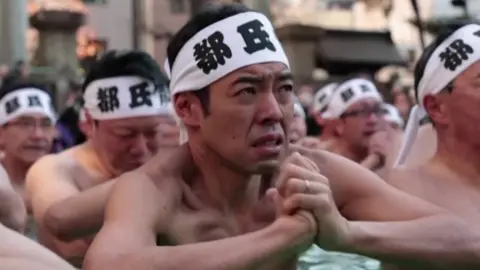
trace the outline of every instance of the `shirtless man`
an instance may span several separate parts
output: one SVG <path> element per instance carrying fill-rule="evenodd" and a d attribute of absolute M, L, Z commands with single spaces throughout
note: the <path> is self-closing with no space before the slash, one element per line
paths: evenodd
<path fill-rule="evenodd" d="M 25 181 L 27 172 L 34 162 L 50 152 L 55 134 L 55 126 L 56 117 L 51 97 L 51 93 L 43 87 L 29 84 L 12 84 L 7 88 L 3 88 L 2 96 L 0 98 L 0 137 L 4 152 L 4 156 L 1 162 L 7 172 L 14 189 L 23 199 L 29 214 L 31 213 L 25 188 Z M 32 238 L 35 239 L 35 223 L 29 218 L 28 225 L 26 233 Z"/>
<path fill-rule="evenodd" d="M 172 70 L 170 86 L 174 99 L 174 105 L 188 136 L 188 143 L 177 149 L 172 156 L 157 156 L 137 170 L 127 173 L 118 179 L 107 204 L 104 224 L 88 251 L 84 269 L 218 269 L 295 269 L 297 255 L 314 243 L 326 249 L 357 253 L 399 263 L 420 266 L 439 263 L 458 268 L 479 263 L 476 246 L 478 234 L 468 225 L 436 207 L 389 186 L 373 173 L 350 161 L 330 153 L 302 148 L 288 149 L 288 129 L 293 117 L 293 88 L 288 61 L 268 19 L 263 15 L 238 4 L 210 6 L 197 14 L 173 37 L 168 48 L 168 62 Z M 220 62 L 203 62 L 201 46 L 211 46 Z M 275 178 L 275 186 L 271 186 L 269 175 L 276 172 L 288 150 L 301 152 L 290 155 L 284 162 Z M 318 171 L 328 176 L 332 195 L 327 180 Z"/>
<path fill-rule="evenodd" d="M 33 269 L 46 270 L 73 270 L 73 268 L 50 251 L 20 234 L 24 231 L 26 218 L 26 209 L 21 197 L 13 188 L 10 182 L 10 178 L 4 168 L 0 164 L 0 258 L 0 264 L 2 269 L 29 270 Z"/>
<path fill-rule="evenodd" d="M 419 105 L 415 109 L 407 126 L 406 139 L 414 138 L 418 120 L 423 118 L 425 111 L 432 123 L 437 137 L 436 153 L 426 163 L 415 166 L 403 166 L 391 176 L 390 183 L 399 188 L 449 210 L 472 224 L 478 224 L 480 217 L 478 205 L 480 205 L 480 195 L 479 182 L 480 178 L 479 165 L 480 155 L 479 146 L 478 127 L 479 116 L 476 112 L 480 99 L 480 95 L 478 91 L 478 79 L 480 75 L 480 25 L 472 24 L 441 35 L 429 46 L 425 49 L 415 69 L 415 87 Z M 451 44 L 459 44 L 468 52 L 461 62 L 454 62 L 454 66 L 449 66 L 451 60 L 442 58 L 444 50 L 456 46 Z"/>
<path fill-rule="evenodd" d="M 334 136 L 334 132 L 332 122 L 328 119 L 323 118 L 322 115 L 328 108 L 329 102 L 334 90 L 339 85 L 336 83 L 329 83 L 318 90 L 314 96 L 310 108 L 310 113 L 315 121 L 317 125 L 321 127 L 321 131 L 319 137 L 306 137 L 299 142 L 302 146 L 310 148 L 316 148 L 329 150 L 332 145 L 331 140 Z"/>
<path fill-rule="evenodd" d="M 386 143 L 386 135 L 379 129 L 384 112 L 382 107 L 383 99 L 375 85 L 371 81 L 361 78 L 352 78 L 345 81 L 338 86 L 332 94 L 328 108 L 322 115 L 323 118 L 331 121 L 334 136 L 331 140 L 331 145 L 328 150 L 332 152 L 343 156 L 372 170 L 377 170 L 384 167 L 387 150 Z"/>
<path fill-rule="evenodd" d="M 107 53 L 95 64 L 87 75 L 83 86 L 87 125 L 91 131 L 89 140 L 85 143 L 57 154 L 48 155 L 37 162 L 29 171 L 27 177 L 27 187 L 35 219 L 38 225 L 38 237 L 40 242 L 76 266 L 80 266 L 91 239 L 82 237 L 89 236 L 93 237 L 93 233 L 99 230 L 103 221 L 104 204 L 113 184 L 110 180 L 125 172 L 135 169 L 144 163 L 166 143 L 172 143 L 170 138 L 164 141 L 161 125 L 174 121 L 170 115 L 168 104 L 170 99 L 166 84 L 167 79 L 156 62 L 146 53 L 133 51 L 121 52 L 112 51 Z M 175 142 L 178 146 L 178 137 Z"/>

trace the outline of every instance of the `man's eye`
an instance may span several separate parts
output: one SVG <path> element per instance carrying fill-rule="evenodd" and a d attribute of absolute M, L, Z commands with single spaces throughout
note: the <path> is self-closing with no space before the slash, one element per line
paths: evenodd
<path fill-rule="evenodd" d="M 284 91 L 289 92 L 293 91 L 293 86 L 291 85 L 285 85 L 281 86 L 280 90 Z"/>
<path fill-rule="evenodd" d="M 249 88 L 244 88 L 237 92 L 237 95 L 254 95 L 256 94 L 256 90 L 252 87 L 247 87 Z"/>

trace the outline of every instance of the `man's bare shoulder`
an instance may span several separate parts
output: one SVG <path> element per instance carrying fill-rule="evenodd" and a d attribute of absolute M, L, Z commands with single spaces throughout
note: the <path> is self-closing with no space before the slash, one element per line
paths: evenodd
<path fill-rule="evenodd" d="M 421 167 L 401 167 L 395 168 L 390 170 L 387 178 L 387 182 L 391 185 L 401 190 L 413 195 L 420 195 L 421 192 L 426 184 L 425 181 L 429 181 L 430 177 L 424 177 L 425 173 Z"/>
<path fill-rule="evenodd" d="M 73 148 L 60 153 L 46 155 L 37 160 L 29 169 L 26 176 L 26 184 L 27 190 L 29 190 L 41 182 L 41 183 L 45 184 L 45 181 L 50 182 L 55 182 L 68 180 L 74 182 L 73 176 L 71 177 L 72 168 L 78 165 L 74 157 L 75 152 L 79 150 L 76 146 Z M 41 178 L 41 181 L 37 180 Z"/>
<path fill-rule="evenodd" d="M 42 157 L 33 164 L 29 170 L 33 172 L 41 172 L 45 170 L 49 170 L 54 169 L 54 170 L 63 169 L 67 170 L 75 165 L 75 154 L 80 151 L 82 146 L 80 145 L 64 151 L 59 153 L 51 154 L 46 155 Z"/>

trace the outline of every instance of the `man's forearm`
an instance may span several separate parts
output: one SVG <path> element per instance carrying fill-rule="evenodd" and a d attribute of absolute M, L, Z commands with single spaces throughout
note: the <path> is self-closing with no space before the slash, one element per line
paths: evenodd
<path fill-rule="evenodd" d="M 351 222 L 352 234 L 352 242 L 346 251 L 372 257 L 385 262 L 417 269 L 480 269 L 480 230 L 475 231 L 473 227 L 447 215 L 439 215 L 411 221 L 397 222 Z"/>
<path fill-rule="evenodd" d="M 301 234 L 296 234 L 273 225 L 262 230 L 244 235 L 220 240 L 169 247 L 154 247 L 142 249 L 136 249 L 131 252 L 111 251 L 107 254 L 96 253 L 95 248 L 91 249 L 84 264 L 85 270 L 105 270 L 116 269 L 120 270 L 143 269 L 158 270 L 162 269 L 181 270 L 194 268 L 198 270 L 244 270 L 257 269 L 268 261 L 298 254 L 306 249 L 308 241 L 307 237 Z"/>
<path fill-rule="evenodd" d="M 103 184 L 82 192 L 77 195 L 53 204 L 47 211 L 44 218 L 46 228 L 56 237 L 64 241 L 70 241 L 91 235 L 99 230 L 103 224 L 104 210 L 107 200 L 114 183 L 113 180 Z"/>

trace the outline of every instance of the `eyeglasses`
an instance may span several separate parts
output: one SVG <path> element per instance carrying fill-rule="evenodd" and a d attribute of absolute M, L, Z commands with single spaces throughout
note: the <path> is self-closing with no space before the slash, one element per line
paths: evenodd
<path fill-rule="evenodd" d="M 369 107 L 371 108 L 366 107 L 364 108 L 343 113 L 341 116 L 342 118 L 351 117 L 367 117 L 373 114 L 373 115 L 378 116 L 382 116 L 386 114 L 387 112 L 384 108 L 380 107 Z"/>
<path fill-rule="evenodd" d="M 42 131 L 47 132 L 52 131 L 53 124 L 49 119 L 39 120 L 39 121 L 32 119 L 20 119 L 22 120 L 18 120 L 7 123 L 6 126 L 10 126 L 15 127 L 25 132 L 30 132 L 34 131 L 38 126 Z"/>

